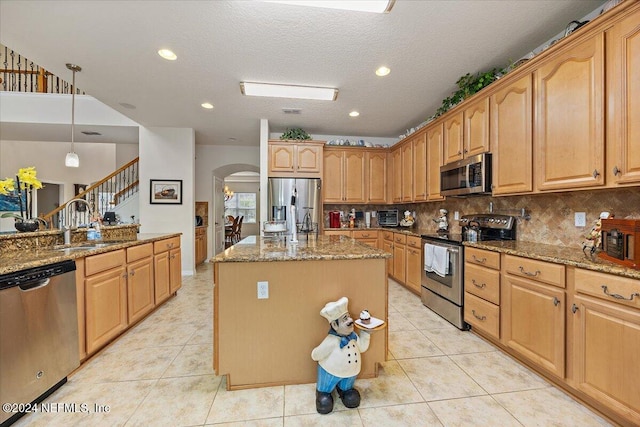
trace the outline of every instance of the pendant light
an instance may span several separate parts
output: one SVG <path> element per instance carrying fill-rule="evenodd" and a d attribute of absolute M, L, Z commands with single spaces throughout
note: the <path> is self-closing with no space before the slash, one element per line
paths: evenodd
<path fill-rule="evenodd" d="M 79 159 L 78 155 L 74 152 L 74 138 L 75 116 L 75 93 L 76 89 L 75 82 L 75 73 L 81 71 L 81 67 L 75 64 L 67 63 L 66 65 L 68 69 L 72 70 L 73 74 L 72 83 L 72 100 L 71 123 L 71 151 L 66 154 L 65 161 L 65 167 L 79 167 Z"/>

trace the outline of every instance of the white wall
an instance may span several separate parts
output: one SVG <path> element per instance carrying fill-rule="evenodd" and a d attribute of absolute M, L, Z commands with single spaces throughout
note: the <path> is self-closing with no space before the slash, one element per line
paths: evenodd
<path fill-rule="evenodd" d="M 140 233 L 170 233 L 177 232 L 181 233 L 182 275 L 193 275 L 195 268 L 194 247 L 195 231 L 195 131 L 190 128 L 179 128 L 157 127 L 150 128 L 140 127 L 139 139 L 140 171 L 140 188 L 139 211 L 141 228 Z M 182 205 L 173 205 L 150 204 L 150 179 L 169 180 L 182 180 Z"/>
<path fill-rule="evenodd" d="M 126 164 L 137 157 L 139 157 L 139 144 L 116 144 L 116 169 Z"/>

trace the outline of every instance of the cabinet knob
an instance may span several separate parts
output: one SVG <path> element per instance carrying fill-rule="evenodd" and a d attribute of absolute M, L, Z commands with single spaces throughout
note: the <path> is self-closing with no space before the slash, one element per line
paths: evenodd
<path fill-rule="evenodd" d="M 463 153 L 459 150 L 459 151 L 456 153 L 460 155 L 461 154 Z"/>
<path fill-rule="evenodd" d="M 613 170 L 613 174 L 616 176 L 620 174 L 621 173 L 620 168 L 619 170 L 617 166 L 614 166 Z"/>
<path fill-rule="evenodd" d="M 121 276 L 126 279 L 128 276 L 126 272 Z"/>
<path fill-rule="evenodd" d="M 558 306 L 560 304 L 560 300 L 556 297 L 555 298 L 554 296 L 553 301 L 554 306 Z"/>
<path fill-rule="evenodd" d="M 575 314 L 578 310 L 578 306 L 574 303 L 573 305 L 572 303 L 571 312 Z"/>
<path fill-rule="evenodd" d="M 592 174 L 594 178 L 594 179 L 598 177 L 600 174 L 597 169 L 594 169 L 593 173 Z"/>
<path fill-rule="evenodd" d="M 130 273 L 130 276 L 134 276 L 135 275 L 135 271 L 133 269 Z"/>

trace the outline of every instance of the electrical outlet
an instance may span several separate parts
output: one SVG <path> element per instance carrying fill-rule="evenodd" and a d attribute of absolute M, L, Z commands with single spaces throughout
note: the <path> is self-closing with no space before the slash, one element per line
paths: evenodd
<path fill-rule="evenodd" d="M 454 214 L 454 220 L 459 220 L 460 218 L 460 216 L 459 211 L 455 211 Z"/>
<path fill-rule="evenodd" d="M 260 299 L 268 299 L 269 297 L 269 287 L 268 281 L 261 281 L 257 282 L 257 298 Z"/>
<path fill-rule="evenodd" d="M 585 227 L 586 225 L 586 213 L 584 212 L 575 212 L 575 226 L 578 227 Z"/>

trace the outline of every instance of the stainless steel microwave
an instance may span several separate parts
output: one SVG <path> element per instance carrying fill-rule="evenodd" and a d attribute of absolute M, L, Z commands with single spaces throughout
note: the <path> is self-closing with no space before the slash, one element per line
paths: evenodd
<path fill-rule="evenodd" d="M 441 195 L 446 196 L 478 195 L 491 193 L 491 153 L 487 153 L 474 156 L 449 164 L 445 165 L 440 168 L 441 182 Z"/>

